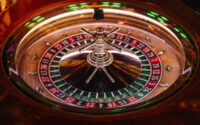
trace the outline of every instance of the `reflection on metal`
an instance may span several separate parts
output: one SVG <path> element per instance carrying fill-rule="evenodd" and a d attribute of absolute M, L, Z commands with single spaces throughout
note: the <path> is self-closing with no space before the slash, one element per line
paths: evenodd
<path fill-rule="evenodd" d="M 172 69 L 172 67 L 168 65 L 167 65 L 165 69 L 167 69 L 165 70 L 170 72 Z"/>
<path fill-rule="evenodd" d="M 151 38 L 147 37 L 144 39 L 148 42 L 152 42 Z"/>
<path fill-rule="evenodd" d="M 50 46 L 50 43 L 48 42 L 45 43 L 47 44 L 45 45 Z"/>
<path fill-rule="evenodd" d="M 37 75 L 37 72 L 28 72 L 29 75 Z"/>
<path fill-rule="evenodd" d="M 166 51 L 162 50 L 158 52 L 158 55 L 162 55 L 165 54 Z"/>
<path fill-rule="evenodd" d="M 83 28 L 81 28 L 81 31 L 86 33 L 90 35 L 92 35 L 93 39 L 95 40 L 94 43 L 88 46 L 86 46 L 87 48 L 91 46 L 95 47 L 94 48 L 94 51 L 88 54 L 87 57 L 87 62 L 91 65 L 95 67 L 96 67 L 92 74 L 90 75 L 86 81 L 86 84 L 88 84 L 91 80 L 97 71 L 98 70 L 103 70 L 107 76 L 111 81 L 113 84 L 115 81 L 112 77 L 108 72 L 105 67 L 109 65 L 113 62 L 113 56 L 110 52 L 106 51 L 106 49 L 109 45 L 110 46 L 115 49 L 120 51 L 120 50 L 111 44 L 108 44 L 108 41 L 106 41 L 107 37 L 120 30 L 118 27 L 111 31 L 112 32 L 106 33 L 104 32 L 104 28 L 100 27 L 96 28 L 96 33 L 92 33 Z"/>
<path fill-rule="evenodd" d="M 169 84 L 165 83 L 160 83 L 159 86 L 164 87 L 169 87 Z"/>
<path fill-rule="evenodd" d="M 85 81 L 89 78 L 93 71 L 95 72 L 95 67 L 93 67 L 89 64 L 87 63 L 86 58 L 89 52 L 90 54 L 91 52 L 92 51 L 87 52 L 83 51 L 85 53 L 78 53 L 76 50 L 75 52 L 69 53 L 70 56 L 66 56 L 69 55 L 67 54 L 61 59 L 60 66 L 60 72 L 62 76 L 68 84 L 72 84 L 73 86 L 77 88 L 82 89 L 89 91 L 96 91 L 95 89 L 100 87 L 97 91 L 108 91 L 108 89 L 98 86 L 95 88 L 91 87 L 98 84 L 99 85 L 103 83 L 103 86 L 107 86 L 112 85 L 116 86 L 118 88 L 113 88 L 113 90 L 126 86 L 128 86 L 130 82 L 127 81 L 133 81 L 137 78 L 140 73 L 141 68 L 140 66 L 140 62 L 138 58 L 139 57 L 135 58 L 137 56 L 129 56 L 134 54 L 128 54 L 122 51 L 121 53 L 117 51 L 112 51 L 112 53 L 115 58 L 114 62 L 110 65 L 106 67 L 107 69 L 114 79 L 117 79 L 114 84 L 108 78 L 104 72 L 103 69 L 100 71 L 96 72 L 96 73 L 91 80 L 92 84 L 88 84 L 88 88 L 81 87 L 85 85 Z"/>
<path fill-rule="evenodd" d="M 36 88 L 36 92 L 37 90 L 41 95 L 43 92 L 43 90 L 41 88 L 37 86 Z"/>
<path fill-rule="evenodd" d="M 36 54 L 35 54 L 32 56 L 32 60 L 36 60 L 38 58 Z"/>

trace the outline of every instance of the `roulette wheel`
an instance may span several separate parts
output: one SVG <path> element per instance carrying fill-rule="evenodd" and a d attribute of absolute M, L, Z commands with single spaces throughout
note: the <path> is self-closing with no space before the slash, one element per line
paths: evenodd
<path fill-rule="evenodd" d="M 198 31 L 193 27 L 180 20 L 155 4 L 147 1 L 136 1 L 132 0 L 122 1 L 117 1 L 113 0 L 107 1 L 96 0 L 92 1 L 72 0 L 67 1 L 60 0 L 56 1 L 46 0 L 34 3 L 32 0 L 26 2 L 22 0 L 17 2 L 2 14 L 1 18 L 2 24 L 1 26 L 2 32 L 0 47 L 2 48 L 1 55 L 1 78 L 5 84 L 3 85 L 10 92 L 28 105 L 42 111 L 41 115 L 59 116 L 74 119 L 78 118 L 88 120 L 113 120 L 113 118 L 120 119 L 134 119 L 159 113 L 168 110 L 170 105 L 175 103 L 193 87 L 198 84 L 199 80 L 198 72 L 199 70 L 199 38 Z"/>

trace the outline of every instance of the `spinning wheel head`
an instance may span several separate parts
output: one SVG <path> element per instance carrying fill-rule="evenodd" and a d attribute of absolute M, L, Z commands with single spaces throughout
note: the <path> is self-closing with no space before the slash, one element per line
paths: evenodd
<path fill-rule="evenodd" d="M 105 29 L 102 27 L 98 27 L 97 29 L 96 27 L 96 32 L 99 33 L 103 33 Z"/>

